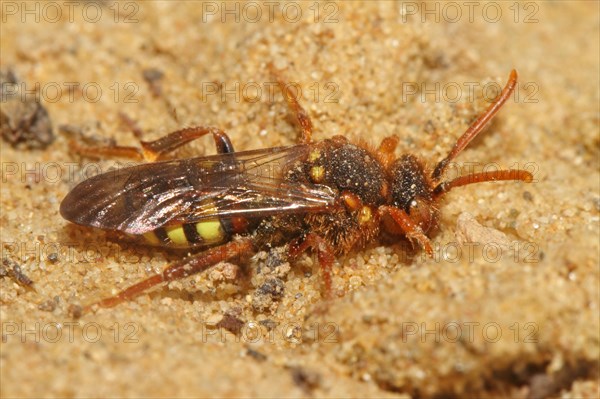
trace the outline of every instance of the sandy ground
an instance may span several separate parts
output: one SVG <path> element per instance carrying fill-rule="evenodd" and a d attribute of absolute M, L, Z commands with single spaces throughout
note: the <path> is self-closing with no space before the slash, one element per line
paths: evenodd
<path fill-rule="evenodd" d="M 1 396 L 6 397 L 225 397 L 551 397 L 598 397 L 599 325 L 599 15 L 598 2 L 473 2 L 466 6 L 414 2 L 280 3 L 120 2 L 47 3 L 2 1 L 1 67 L 4 74 L 10 69 L 32 98 L 35 86 L 57 138 L 45 149 L 28 148 L 35 136 L 15 148 L 2 141 L 2 257 L 18 264 L 35 288 L 23 287 L 9 263 L 0 282 L 1 352 Z M 285 72 L 286 79 L 299 85 L 318 140 L 339 134 L 376 143 L 393 133 L 401 137 L 398 153 L 416 153 L 431 165 L 443 157 L 515 67 L 521 76 L 516 96 L 504 107 L 489 129 L 460 156 L 463 168 L 510 167 L 534 171 L 534 183 L 488 183 L 454 190 L 441 205 L 440 230 L 432 237 L 437 249 L 432 259 L 402 243 L 378 243 L 338 260 L 334 266 L 333 301 L 321 299 L 319 269 L 309 255 L 282 273 L 285 285 L 282 299 L 261 306 L 256 287 L 266 257 L 257 256 L 243 269 L 230 265 L 155 290 L 131 302 L 73 319 L 67 309 L 109 295 L 161 269 L 180 255 L 150 248 L 114 243 L 105 233 L 68 224 L 57 212 L 61 199 L 82 178 L 115 165 L 114 161 L 82 159 L 68 150 L 68 135 L 57 132 L 63 124 L 88 136 L 135 146 L 136 138 L 119 120 L 120 111 L 137 121 L 148 140 L 182 127 L 205 124 L 226 129 L 238 150 L 292 144 L 296 129 L 265 65 L 270 61 Z M 178 152 L 181 157 L 213 153 L 213 143 L 206 137 Z M 3 113 L 15 118 L 7 103 L 3 99 Z"/>

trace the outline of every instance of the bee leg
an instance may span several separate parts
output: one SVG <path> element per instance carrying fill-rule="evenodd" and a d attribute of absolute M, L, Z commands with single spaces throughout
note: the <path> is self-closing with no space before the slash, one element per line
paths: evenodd
<path fill-rule="evenodd" d="M 210 127 L 194 127 L 179 130 L 171 133 L 159 139 L 149 142 L 141 141 L 141 149 L 135 147 L 112 145 L 104 147 L 85 147 L 73 142 L 69 143 L 72 150 L 82 155 L 93 158 L 120 157 L 143 161 L 151 162 L 155 161 L 164 155 L 189 142 L 210 133 L 212 134 L 219 154 L 235 152 L 233 146 L 227 134 L 218 128 Z"/>
<path fill-rule="evenodd" d="M 392 164 L 395 159 L 395 155 L 394 152 L 396 148 L 399 141 L 398 136 L 390 136 L 383 139 L 376 151 L 377 157 L 383 165 L 387 167 L 388 165 Z"/>
<path fill-rule="evenodd" d="M 174 150 L 179 147 L 207 134 L 212 134 L 218 154 L 233 153 L 234 149 L 230 139 L 225 132 L 215 127 L 199 126 L 200 127 L 185 128 L 171 133 L 163 137 L 151 142 L 141 141 L 142 153 L 145 160 L 149 161 L 153 161 L 165 154 Z"/>
<path fill-rule="evenodd" d="M 152 162 L 171 152 L 179 147 L 203 136 L 207 134 L 212 134 L 218 154 L 235 152 L 230 139 L 226 133 L 218 128 L 202 126 L 196 127 L 180 129 L 156 140 L 148 142 L 140 140 L 141 149 L 136 147 L 115 145 L 90 147 L 84 147 L 73 141 L 69 144 L 72 150 L 82 155 L 93 158 L 119 157 L 142 161 Z M 136 137 L 140 138 L 143 134 L 141 130 L 134 121 L 124 114 L 119 115 L 130 128 Z"/>
<path fill-rule="evenodd" d="M 99 159 L 106 158 L 124 158 L 142 161 L 144 158 L 140 151 L 137 147 L 112 145 L 104 146 L 83 146 L 74 140 L 69 141 L 69 147 L 71 151 L 87 158 Z"/>
<path fill-rule="evenodd" d="M 71 151 L 87 158 L 99 159 L 110 158 L 125 158 L 138 161 L 144 161 L 144 156 L 138 147 L 128 146 L 123 146 L 117 145 L 112 139 L 110 144 L 102 145 L 89 145 L 83 146 L 76 140 L 70 140 L 69 147 Z M 119 116 L 121 120 L 140 141 L 144 133 L 135 121 L 126 114 L 121 112 Z"/>
<path fill-rule="evenodd" d="M 167 267 L 163 272 L 152 276 L 127 288 L 114 296 L 106 298 L 83 308 L 83 312 L 87 312 L 96 306 L 107 308 L 116 306 L 121 303 L 132 299 L 153 287 L 161 283 L 168 282 L 183 278 L 205 271 L 219 262 L 231 260 L 236 258 L 238 259 L 254 250 L 251 240 L 247 238 L 244 238 L 236 241 L 232 241 L 227 243 L 188 257 Z"/>
<path fill-rule="evenodd" d="M 378 209 L 381 218 L 384 214 L 389 214 L 398 226 L 404 233 L 409 240 L 417 240 L 422 248 L 426 251 L 429 256 L 432 257 L 433 253 L 431 242 L 418 225 L 410 217 L 404 210 L 391 206 L 382 205 Z"/>
<path fill-rule="evenodd" d="M 312 142 L 312 122 L 308 114 L 300 104 L 294 91 L 290 88 L 291 84 L 284 81 L 279 71 L 277 71 L 272 63 L 268 63 L 268 67 L 270 72 L 277 81 L 290 110 L 295 114 L 300 130 L 300 135 L 299 142 L 303 144 L 307 144 Z"/>
<path fill-rule="evenodd" d="M 335 258 L 333 250 L 329 244 L 324 239 L 318 235 L 313 233 L 309 233 L 299 242 L 294 242 L 290 244 L 289 255 L 291 258 L 295 258 L 307 250 L 310 249 L 317 251 L 319 263 L 322 270 L 325 293 L 326 297 L 331 297 L 331 269 Z"/>
<path fill-rule="evenodd" d="M 141 154 L 146 161 L 152 161 L 157 159 L 163 155 L 174 150 L 179 147 L 186 144 L 207 134 L 212 134 L 215 142 L 216 148 L 218 154 L 229 153 L 235 152 L 230 139 L 226 133 L 218 128 L 201 126 L 201 127 L 184 128 L 171 133 L 156 140 L 149 142 L 141 140 L 143 132 L 135 122 L 125 114 L 119 113 L 120 117 L 128 126 L 133 133 L 140 141 L 142 149 Z"/>

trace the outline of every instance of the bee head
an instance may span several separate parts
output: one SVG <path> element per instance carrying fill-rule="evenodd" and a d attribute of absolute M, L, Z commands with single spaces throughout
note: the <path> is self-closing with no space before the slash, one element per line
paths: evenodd
<path fill-rule="evenodd" d="M 392 200 L 392 205 L 406 212 L 411 218 L 425 232 L 431 229 L 436 219 L 435 210 L 433 203 L 434 199 L 431 182 L 424 170 L 423 166 L 416 157 L 410 154 L 405 154 L 396 160 L 390 167 L 392 188 L 391 190 Z"/>

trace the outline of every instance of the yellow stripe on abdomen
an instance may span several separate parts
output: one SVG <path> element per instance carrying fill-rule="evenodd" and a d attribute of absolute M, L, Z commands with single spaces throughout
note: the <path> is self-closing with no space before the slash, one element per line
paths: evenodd
<path fill-rule="evenodd" d="M 186 237 L 184 230 L 183 225 L 174 225 L 172 226 L 166 226 L 165 229 L 167 236 L 174 245 L 179 246 L 187 246 L 191 244 Z"/>
<path fill-rule="evenodd" d="M 144 239 L 151 245 L 159 245 L 185 248 L 200 245 L 212 245 L 226 241 L 229 235 L 218 218 L 209 218 L 193 224 L 178 224 L 161 227 L 149 232 L 143 234 Z"/>
<path fill-rule="evenodd" d="M 142 235 L 146 241 L 152 245 L 160 245 L 161 243 L 154 231 L 151 231 L 146 233 Z"/>
<path fill-rule="evenodd" d="M 221 241 L 225 239 L 225 233 L 222 227 L 220 220 L 215 218 L 203 221 L 196 223 L 196 231 L 203 241 L 210 242 L 217 242 Z"/>

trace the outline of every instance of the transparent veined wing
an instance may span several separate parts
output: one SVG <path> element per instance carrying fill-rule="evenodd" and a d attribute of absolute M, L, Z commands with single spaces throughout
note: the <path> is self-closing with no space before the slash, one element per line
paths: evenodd
<path fill-rule="evenodd" d="M 310 149 L 307 145 L 287 146 L 185 159 L 143 164 L 104 173 L 83 181 L 70 192 L 61 203 L 60 212 L 65 219 L 77 224 L 134 234 L 142 234 L 168 224 L 178 222 L 192 223 L 207 218 L 222 216 L 264 217 L 270 215 L 325 210 L 334 205 L 336 195 L 329 187 L 307 183 L 290 182 L 284 176 L 291 168 L 300 166 L 298 162 L 306 158 Z"/>

